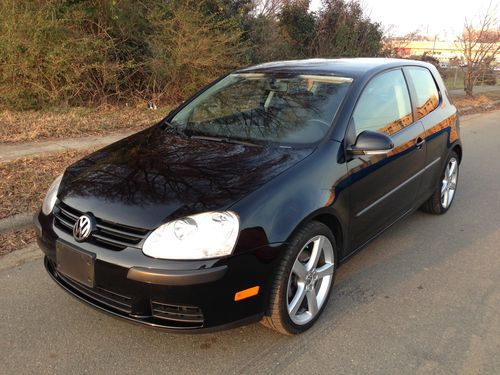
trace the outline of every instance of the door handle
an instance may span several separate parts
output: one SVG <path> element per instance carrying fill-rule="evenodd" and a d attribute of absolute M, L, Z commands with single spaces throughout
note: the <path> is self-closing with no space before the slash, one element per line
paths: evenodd
<path fill-rule="evenodd" d="M 417 149 L 421 149 L 425 142 L 425 139 L 424 139 L 420 137 L 418 139 L 417 137 L 416 145 Z"/>

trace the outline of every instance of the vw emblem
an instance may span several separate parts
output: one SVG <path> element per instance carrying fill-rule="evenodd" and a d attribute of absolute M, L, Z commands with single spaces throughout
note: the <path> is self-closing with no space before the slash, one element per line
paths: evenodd
<path fill-rule="evenodd" d="M 74 225 L 73 230 L 73 236 L 76 241 L 80 242 L 86 240 L 90 235 L 94 229 L 95 225 L 93 218 L 90 215 L 86 214 L 81 216 L 80 216 Z"/>

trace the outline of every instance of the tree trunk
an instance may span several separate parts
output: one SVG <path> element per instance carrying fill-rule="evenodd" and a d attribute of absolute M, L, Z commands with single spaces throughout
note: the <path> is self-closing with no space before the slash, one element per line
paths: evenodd
<path fill-rule="evenodd" d="M 471 97 L 473 97 L 473 84 L 474 86 L 473 74 L 471 70 L 471 69 L 470 65 L 465 72 L 464 77 L 464 89 L 466 96 Z"/>

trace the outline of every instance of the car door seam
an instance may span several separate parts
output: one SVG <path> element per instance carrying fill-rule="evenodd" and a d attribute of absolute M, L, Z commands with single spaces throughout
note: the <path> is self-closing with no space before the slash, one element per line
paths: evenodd
<path fill-rule="evenodd" d="M 394 188 L 360 211 L 354 216 L 358 217 L 362 215 L 380 203 L 385 199 L 411 181 L 419 176 L 430 168 L 435 164 L 442 158 L 440 157 L 439 157 L 427 165 L 415 174 L 410 177 L 399 185 Z"/>

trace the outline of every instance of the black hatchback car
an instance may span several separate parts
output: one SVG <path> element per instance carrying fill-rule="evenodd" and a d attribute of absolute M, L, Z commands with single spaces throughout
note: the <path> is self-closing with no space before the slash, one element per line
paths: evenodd
<path fill-rule="evenodd" d="M 100 150 L 71 165 L 51 186 L 40 212 L 35 217 L 39 244 L 45 255 L 45 266 L 54 281 L 74 296 L 96 308 L 127 320 L 177 331 L 202 331 L 262 320 L 267 326 L 286 334 L 300 333 L 313 325 L 327 304 L 336 270 L 341 263 L 398 220 L 420 207 L 431 214 L 443 214 L 449 209 L 455 195 L 462 152 L 456 107 L 451 103 L 442 80 L 434 66 L 418 61 L 382 59 L 313 60 L 274 62 L 237 70 L 213 82 L 181 105 L 158 124 Z"/>

